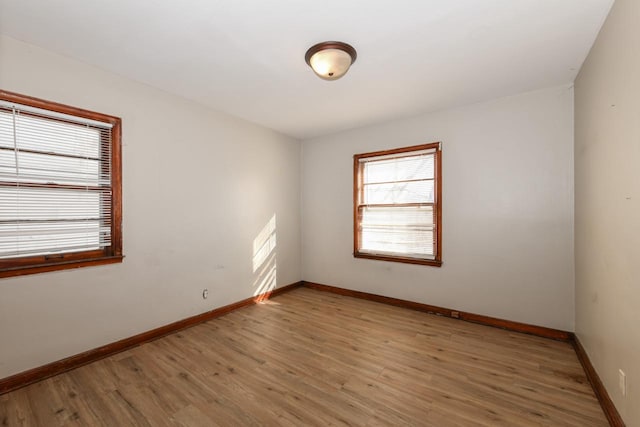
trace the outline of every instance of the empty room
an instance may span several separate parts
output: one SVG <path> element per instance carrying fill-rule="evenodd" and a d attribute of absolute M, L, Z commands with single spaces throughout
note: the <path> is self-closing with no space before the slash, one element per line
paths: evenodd
<path fill-rule="evenodd" d="M 0 426 L 611 426 L 640 426 L 640 0 L 463 0 L 338 1 L 0 0 Z"/>

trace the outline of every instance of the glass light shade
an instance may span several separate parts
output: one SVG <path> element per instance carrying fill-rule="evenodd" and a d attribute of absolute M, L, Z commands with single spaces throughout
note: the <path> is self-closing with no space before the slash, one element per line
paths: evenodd
<path fill-rule="evenodd" d="M 352 56 L 347 52 L 340 49 L 325 49 L 317 52 L 310 57 L 309 63 L 314 72 L 321 78 L 327 80 L 336 80 L 343 76 L 349 69 L 352 63 Z"/>

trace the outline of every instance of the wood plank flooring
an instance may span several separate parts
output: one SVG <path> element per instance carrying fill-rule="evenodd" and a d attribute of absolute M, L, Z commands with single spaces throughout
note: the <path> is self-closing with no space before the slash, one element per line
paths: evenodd
<path fill-rule="evenodd" d="M 300 287 L 264 303 L 242 309 L 194 327 L 13 392 L 0 396 L 0 426 L 246 426 L 252 425 L 317 426 L 342 425 L 365 426 L 608 426 L 605 418 L 570 344 Z"/>

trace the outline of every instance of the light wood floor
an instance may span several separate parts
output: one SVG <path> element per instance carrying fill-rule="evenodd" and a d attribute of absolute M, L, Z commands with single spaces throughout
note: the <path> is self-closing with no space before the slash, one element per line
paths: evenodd
<path fill-rule="evenodd" d="M 242 426 L 246 425 L 465 426 L 608 426 L 574 352 L 569 344 L 299 287 L 260 305 L 244 308 L 211 321 L 5 395 L 0 396 L 0 425 L 5 426 L 130 426 Z"/>

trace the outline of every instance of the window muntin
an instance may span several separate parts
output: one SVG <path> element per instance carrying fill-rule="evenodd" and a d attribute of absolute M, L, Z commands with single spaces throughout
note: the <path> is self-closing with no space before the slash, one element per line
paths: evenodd
<path fill-rule="evenodd" d="M 435 265 L 441 265 L 441 232 L 440 161 L 441 155 L 439 142 L 419 146 L 362 154 L 354 156 L 354 256 L 359 257 Z"/>
<path fill-rule="evenodd" d="M 0 90 L 0 277 L 119 261 L 122 257 L 121 244 L 120 132 L 121 122 L 118 118 L 36 99 Z"/>

